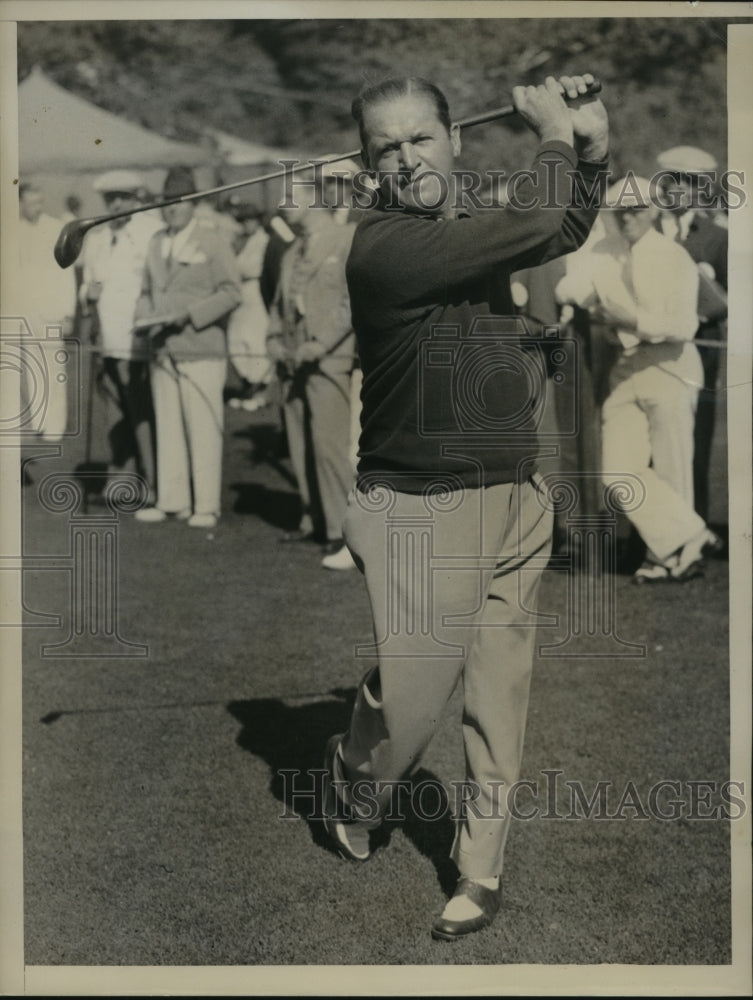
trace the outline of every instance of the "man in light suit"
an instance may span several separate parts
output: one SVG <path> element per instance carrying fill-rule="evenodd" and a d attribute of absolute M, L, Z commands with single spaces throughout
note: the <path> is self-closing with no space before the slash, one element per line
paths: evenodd
<path fill-rule="evenodd" d="M 290 454 L 301 497 L 304 513 L 298 530 L 284 537 L 283 541 L 313 540 L 321 529 L 326 536 L 325 555 L 321 565 L 329 569 L 349 569 L 355 565 L 343 540 L 342 523 L 353 476 L 349 457 L 350 403 L 350 382 L 354 359 L 355 340 L 351 325 L 350 306 L 345 277 L 345 266 L 355 228 L 351 223 L 338 224 L 327 207 L 285 207 L 282 214 L 298 237 L 283 257 L 277 293 L 272 304 L 267 342 L 270 358 L 277 363 L 284 394 L 284 416 Z M 298 192 L 301 202 L 311 200 L 309 194 Z M 323 519 L 323 531 L 315 522 Z"/>
<path fill-rule="evenodd" d="M 241 300 L 240 278 L 230 244 L 215 231 L 195 221 L 193 202 L 183 202 L 162 209 L 167 226 L 156 233 L 148 246 L 142 291 L 136 310 L 137 322 L 152 335 L 152 388 L 156 424 L 158 497 L 156 505 L 138 511 L 135 518 L 146 523 L 161 523 L 170 515 L 187 520 L 190 527 L 214 528 L 220 513 L 223 412 L 223 391 L 227 362 L 226 327 L 228 316 Z M 196 192 L 191 170 L 176 167 L 167 174 L 163 194 L 166 199 Z"/>

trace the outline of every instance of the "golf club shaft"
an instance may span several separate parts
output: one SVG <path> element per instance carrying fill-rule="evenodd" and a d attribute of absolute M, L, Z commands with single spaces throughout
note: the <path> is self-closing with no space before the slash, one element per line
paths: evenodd
<path fill-rule="evenodd" d="M 278 179 L 316 167 L 321 167 L 360 156 L 360 149 L 320 159 L 312 159 L 304 162 L 280 160 L 284 168 L 252 178 L 226 184 L 161 201 L 143 205 L 127 210 L 86 220 L 72 220 L 63 226 L 54 249 L 55 259 L 62 268 L 70 266 L 78 256 L 85 233 L 96 226 L 119 219 L 129 217 L 140 212 L 156 210 L 184 202 L 202 199 L 252 185 Z M 462 119 L 455 124 L 461 129 L 509 117 L 517 113 L 514 105 L 510 104 Z M 587 95 L 598 94 L 602 88 L 598 80 L 588 85 Z"/>

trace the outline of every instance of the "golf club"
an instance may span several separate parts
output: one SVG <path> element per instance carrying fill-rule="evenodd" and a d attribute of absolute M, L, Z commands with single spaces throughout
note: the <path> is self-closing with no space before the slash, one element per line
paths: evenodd
<path fill-rule="evenodd" d="M 86 219 L 73 219 L 63 226 L 54 246 L 54 257 L 60 268 L 66 268 L 73 264 L 80 254 L 86 233 L 96 226 L 141 212 L 159 209 L 182 202 L 201 199 L 253 184 L 262 183 L 310 169 L 315 165 L 324 166 L 360 156 L 360 148 L 345 153 L 319 160 L 312 160 L 253 178 L 234 182 L 209 189 L 142 206 L 112 214 Z M 459 120 L 456 124 L 461 129 L 509 117 L 515 114 L 515 107 L 511 104 Z M 596 94 L 601 91 L 601 83 L 595 79 L 582 97 Z"/>

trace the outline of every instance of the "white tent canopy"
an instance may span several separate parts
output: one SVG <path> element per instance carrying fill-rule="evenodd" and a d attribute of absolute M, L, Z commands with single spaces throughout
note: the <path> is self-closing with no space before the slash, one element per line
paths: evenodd
<path fill-rule="evenodd" d="M 58 86 L 37 67 L 19 84 L 19 153 L 21 174 L 98 172 L 118 168 L 145 169 L 164 168 L 174 165 L 194 166 L 208 162 L 210 154 L 200 146 L 170 140 L 96 106 Z"/>
<path fill-rule="evenodd" d="M 213 129 L 206 131 L 225 163 L 231 166 L 248 166 L 280 163 L 279 160 L 291 160 L 297 158 L 297 154 L 287 150 L 269 147 L 234 136 L 220 130 Z"/>

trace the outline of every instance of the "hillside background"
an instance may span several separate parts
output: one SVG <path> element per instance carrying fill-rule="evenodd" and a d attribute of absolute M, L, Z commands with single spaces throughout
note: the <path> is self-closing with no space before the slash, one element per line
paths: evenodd
<path fill-rule="evenodd" d="M 613 129 L 613 167 L 617 171 L 651 172 L 657 152 L 675 144 L 698 144 L 713 153 L 722 169 L 726 168 L 726 19 L 480 19 L 25 22 L 18 25 L 18 60 L 20 80 L 37 64 L 59 84 L 106 109 L 175 139 L 196 140 L 206 128 L 216 128 L 249 140 L 323 155 L 358 145 L 349 103 L 364 82 L 407 71 L 430 77 L 444 87 L 456 118 L 508 102 L 513 84 L 541 82 L 546 75 L 589 70 L 602 80 Z M 512 170 L 524 164 L 535 143 L 524 126 L 513 120 L 466 131 L 462 165 Z"/>

